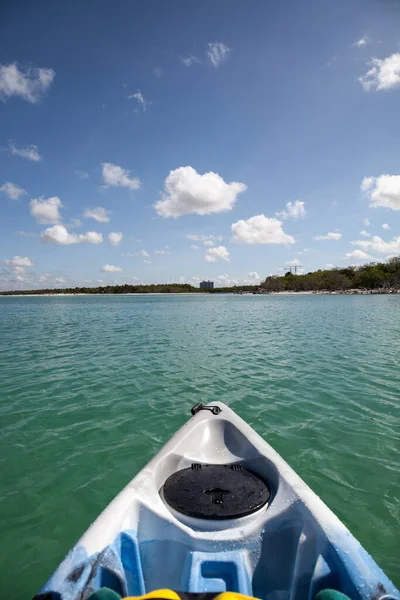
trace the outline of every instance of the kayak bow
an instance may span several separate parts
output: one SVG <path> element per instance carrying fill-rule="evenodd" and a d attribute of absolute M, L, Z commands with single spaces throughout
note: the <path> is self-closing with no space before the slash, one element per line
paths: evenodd
<path fill-rule="evenodd" d="M 35 600 L 84 600 L 93 592 L 105 586 L 124 596 L 138 596 L 162 588 L 194 593 L 229 591 L 270 600 L 312 600 L 319 591 L 329 588 L 342 592 L 354 600 L 400 599 L 399 592 L 344 525 L 268 443 L 222 402 L 209 406 L 198 405 L 193 411 L 194 415 L 167 443 L 148 464 L 105 509 L 73 548 L 37 596 Z"/>

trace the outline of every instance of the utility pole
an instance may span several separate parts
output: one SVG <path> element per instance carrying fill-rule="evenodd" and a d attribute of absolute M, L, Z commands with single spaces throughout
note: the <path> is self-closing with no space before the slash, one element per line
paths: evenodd
<path fill-rule="evenodd" d="M 286 272 L 290 271 L 289 272 L 292 274 L 294 270 L 294 274 L 297 275 L 297 269 L 303 268 L 303 266 L 301 265 L 296 265 L 290 266 L 291 265 L 286 265 L 279 268 L 286 269 Z"/>

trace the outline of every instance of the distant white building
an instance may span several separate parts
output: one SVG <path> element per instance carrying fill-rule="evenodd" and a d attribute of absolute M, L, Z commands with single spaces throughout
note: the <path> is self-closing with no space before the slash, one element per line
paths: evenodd
<path fill-rule="evenodd" d="M 200 289 L 213 289 L 214 287 L 214 282 L 212 281 L 203 281 L 201 282 L 200 283 Z"/>

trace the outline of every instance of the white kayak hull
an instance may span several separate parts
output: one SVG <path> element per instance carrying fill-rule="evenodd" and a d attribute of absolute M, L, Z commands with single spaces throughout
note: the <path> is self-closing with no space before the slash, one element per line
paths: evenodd
<path fill-rule="evenodd" d="M 361 599 L 400 598 L 399 592 L 343 524 L 270 445 L 223 403 L 213 403 L 221 409 L 217 415 L 208 410 L 201 410 L 180 429 L 148 464 L 121 492 L 100 515 L 70 552 L 36 598 L 53 598 L 59 600 L 83 600 L 92 592 L 102 586 L 110 586 L 123 595 L 137 596 L 156 589 L 167 588 L 194 593 L 232 591 L 269 600 L 311 600 L 320 589 L 334 588 L 348 595 L 352 600 Z M 238 464 L 266 481 L 272 493 L 269 502 L 253 513 L 236 519 L 203 519 L 184 515 L 170 507 L 163 496 L 163 485 L 172 474 L 193 464 Z"/>

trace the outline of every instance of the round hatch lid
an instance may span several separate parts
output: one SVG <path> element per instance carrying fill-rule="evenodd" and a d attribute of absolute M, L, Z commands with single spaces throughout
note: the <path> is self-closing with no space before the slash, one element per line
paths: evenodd
<path fill-rule="evenodd" d="M 213 465 L 192 464 L 191 467 L 173 473 L 165 482 L 163 488 L 163 494 L 166 502 L 175 510 L 188 516 L 203 519 L 232 519 L 246 516 L 256 511 L 266 504 L 270 496 L 270 492 L 265 482 L 258 476 L 237 464 Z"/>

